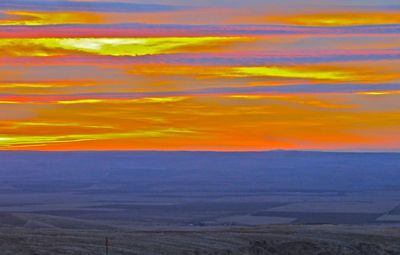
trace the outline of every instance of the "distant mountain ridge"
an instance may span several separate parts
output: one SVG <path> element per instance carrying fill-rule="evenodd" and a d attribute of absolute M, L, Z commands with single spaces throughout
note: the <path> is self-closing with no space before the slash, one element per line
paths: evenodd
<path fill-rule="evenodd" d="M 400 190 L 400 153 L 365 153 L 286 151 L 254 152 L 193 152 L 153 151 L 64 152 L 0 151 L 0 181 L 4 187 L 12 186 L 16 189 L 42 189 L 51 188 L 70 190 L 81 189 L 85 187 L 118 184 L 121 190 L 126 190 L 125 183 L 137 190 L 150 189 L 167 190 L 196 190 L 200 189 L 213 190 L 217 189 L 232 190 L 308 191 L 312 190 L 339 191 L 388 189 L 393 190 Z"/>

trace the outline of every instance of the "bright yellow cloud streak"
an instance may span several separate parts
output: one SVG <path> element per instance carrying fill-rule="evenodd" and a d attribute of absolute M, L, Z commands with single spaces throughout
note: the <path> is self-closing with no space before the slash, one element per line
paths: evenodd
<path fill-rule="evenodd" d="M 72 54 L 82 54 L 112 56 L 137 56 L 170 53 L 176 53 L 182 51 L 190 51 L 194 48 L 203 46 L 207 48 L 237 41 L 244 40 L 244 38 L 238 37 L 164 37 L 162 38 L 12 38 L 0 40 L 0 55 L 7 56 L 56 56 Z"/>
<path fill-rule="evenodd" d="M 110 125 L 90 125 L 82 123 L 66 123 L 46 122 L 16 122 L 18 123 L 13 123 L 11 126 L 12 129 L 17 129 L 23 127 L 79 127 L 101 129 L 110 129 L 114 127 Z"/>
<path fill-rule="evenodd" d="M 298 104 L 309 106 L 316 108 L 330 108 L 335 109 L 354 108 L 354 105 L 348 104 L 342 104 L 321 100 L 316 99 L 312 97 L 305 97 L 304 95 L 300 96 L 288 95 L 260 95 L 254 94 L 256 95 L 246 94 L 237 94 L 233 95 L 221 96 L 225 98 L 244 100 L 267 100 L 265 99 L 272 100 L 276 100 L 285 101 L 289 103 L 293 103 Z"/>
<path fill-rule="evenodd" d="M 101 83 L 101 81 L 90 81 L 68 80 L 62 81 L 57 80 L 59 81 L 23 81 L 19 82 L 5 81 L 1 81 L 0 84 L 0 90 L 2 89 L 45 89 L 58 88 L 62 88 L 73 87 L 71 88 L 80 87 L 93 87 Z"/>
<path fill-rule="evenodd" d="M 358 81 L 368 82 L 379 81 L 392 81 L 399 78 L 398 72 L 390 70 L 390 68 L 378 68 L 374 69 L 371 67 L 356 64 L 351 66 L 347 65 L 302 65 L 296 66 L 292 65 L 284 66 L 242 66 L 238 67 L 220 66 L 192 66 L 170 65 L 157 65 L 151 64 L 149 65 L 139 65 L 129 66 L 127 72 L 134 75 L 153 76 L 169 75 L 176 76 L 183 76 L 194 77 L 198 79 L 233 78 L 270 78 L 293 79 L 299 79 L 321 81 L 351 82 Z"/>
<path fill-rule="evenodd" d="M 331 13 L 309 14 L 298 15 L 288 16 L 281 16 L 269 17 L 265 20 L 286 24 L 306 26 L 347 26 L 368 25 L 391 24 L 400 24 L 400 12 L 365 12 L 357 13 L 347 12 L 345 13 Z"/>
<path fill-rule="evenodd" d="M 293 97 L 294 96 L 280 95 L 257 95 L 241 94 L 237 94 L 235 95 L 231 95 L 223 96 L 223 97 L 235 99 L 244 99 L 251 100 L 268 99 L 285 99 Z"/>
<path fill-rule="evenodd" d="M 67 143 L 87 141 L 102 140 L 120 139 L 133 138 L 148 138 L 167 137 L 171 137 L 185 135 L 191 135 L 196 132 L 188 129 L 168 128 L 163 129 L 153 130 L 139 130 L 131 132 L 121 133 L 112 133 L 90 134 L 82 134 L 60 135 L 51 135 L 47 136 L 41 135 L 36 136 L 32 135 L 31 136 L 21 135 L 0 135 L 0 148 L 3 147 L 32 146 L 37 145 L 42 146 L 47 144 L 60 143 Z"/>
<path fill-rule="evenodd" d="M 4 11 L 3 14 L 11 16 L 4 19 L 0 19 L 0 26 L 19 26 L 17 25 L 32 26 L 53 25 L 60 24 L 94 24 L 99 23 L 103 20 L 99 15 L 94 13 L 72 12 L 54 12 L 32 11 Z"/>
<path fill-rule="evenodd" d="M 87 104 L 100 103 L 104 102 L 104 100 L 98 99 L 84 99 L 80 100 L 67 100 L 57 101 L 57 103 L 62 104 Z"/>
<path fill-rule="evenodd" d="M 18 104 L 21 102 L 14 101 L 10 101 L 0 100 L 0 104 Z"/>
<path fill-rule="evenodd" d="M 14 99 L 6 100 L 1 100 L 0 104 L 49 104 L 72 105 L 77 104 L 130 104 L 128 103 L 135 104 L 158 104 L 171 103 L 183 101 L 191 97 L 185 96 L 173 96 L 171 97 L 156 97 L 130 98 L 111 98 L 103 99 L 93 98 L 81 99 L 61 100 L 57 100 L 53 101 L 50 97 L 49 99 L 44 98 L 41 100 L 33 100 L 25 99 L 21 101 L 15 101 Z"/>
<path fill-rule="evenodd" d="M 137 103 L 144 104 L 148 103 L 151 104 L 166 103 L 170 103 L 182 101 L 188 98 L 188 97 L 181 96 L 177 96 L 175 97 L 147 97 L 135 99 L 89 99 L 67 100 L 61 100 L 56 102 L 56 103 L 61 104 L 89 104 L 108 103 Z"/>
<path fill-rule="evenodd" d="M 179 102 L 187 99 L 190 97 L 179 96 L 175 96 L 177 97 L 150 97 L 138 99 L 134 99 L 128 101 L 130 102 L 141 103 L 166 103 Z"/>
<path fill-rule="evenodd" d="M 400 93 L 400 91 L 373 91 L 371 92 L 359 92 L 356 94 L 363 95 L 379 96 L 384 95 L 399 95 Z"/>
<path fill-rule="evenodd" d="M 1 84 L 0 82 L 0 89 L 3 88 L 50 88 L 54 86 L 50 84 L 28 83 L 11 83 Z"/>
<path fill-rule="evenodd" d="M 228 76 L 243 77 L 270 77 L 293 78 L 308 79 L 331 80 L 349 80 L 353 79 L 355 75 L 348 71 L 317 70 L 301 68 L 293 67 L 236 67 L 238 68 L 233 68 L 232 73 L 225 74 Z"/>

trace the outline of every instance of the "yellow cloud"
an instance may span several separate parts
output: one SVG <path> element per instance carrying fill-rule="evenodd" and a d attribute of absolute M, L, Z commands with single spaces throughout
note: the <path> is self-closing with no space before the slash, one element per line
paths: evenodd
<path fill-rule="evenodd" d="M 80 127 L 89 128 L 110 129 L 114 127 L 110 125 L 90 125 L 82 123 L 67 123 L 47 122 L 16 122 L 11 125 L 11 128 L 16 129 L 20 128 L 21 127 Z"/>
<path fill-rule="evenodd" d="M 238 68 L 233 68 L 231 73 L 226 74 L 226 76 L 243 77 L 269 77 L 292 78 L 308 79 L 331 80 L 348 80 L 353 79 L 355 75 L 348 71 L 330 70 L 318 70 L 302 68 L 292 67 L 236 67 Z"/>
<path fill-rule="evenodd" d="M 162 38 L 10 38 L 0 40 L 0 55 L 11 56 L 56 56 L 72 54 L 85 54 L 111 56 L 137 56 L 158 54 L 167 53 L 176 53 L 182 51 L 191 51 L 193 47 L 198 47 L 202 46 L 206 48 L 215 46 L 221 44 L 244 40 L 240 37 L 164 37 Z"/>
<path fill-rule="evenodd" d="M 21 101 L 17 101 L 13 99 L 7 100 L 0 100 L 0 104 L 27 104 L 25 103 L 34 104 L 50 104 L 48 103 L 55 104 L 65 105 L 84 104 L 100 104 L 104 103 L 117 104 L 122 103 L 145 104 L 156 104 L 171 103 L 183 101 L 191 97 L 185 96 L 174 96 L 172 97 L 156 97 L 130 98 L 107 98 L 103 99 L 95 98 L 77 99 L 65 100 L 57 100 L 53 101 L 51 97 L 49 98 L 44 97 L 42 100 L 32 99 L 30 101 L 29 97 L 25 98 Z"/>
<path fill-rule="evenodd" d="M 80 100 L 63 100 L 57 101 L 57 103 L 62 104 L 87 104 L 100 103 L 104 102 L 104 100 L 98 99 L 84 99 Z"/>
<path fill-rule="evenodd" d="M 46 84 L 32 83 L 9 83 L 1 84 L 0 82 L 0 88 L 49 88 L 54 87 L 50 84 Z"/>
<path fill-rule="evenodd" d="M 267 99 L 286 99 L 294 96 L 280 95 L 258 95 L 240 94 L 234 94 L 236 95 L 232 95 L 222 96 L 224 97 L 234 99 L 245 99 L 250 100 Z"/>
<path fill-rule="evenodd" d="M 281 23 L 294 25 L 309 26 L 347 26 L 368 25 L 391 24 L 400 24 L 400 12 L 356 12 L 358 13 L 350 12 L 345 13 L 329 13 L 311 14 L 307 14 L 288 16 L 282 16 L 268 17 L 266 21 L 271 21 Z"/>
<path fill-rule="evenodd" d="M 400 95 L 400 91 L 373 91 L 371 92 L 359 92 L 356 94 L 363 95 L 370 95 L 374 96 L 387 95 Z"/>
<path fill-rule="evenodd" d="M 130 102 L 141 103 L 166 103 L 179 102 L 187 99 L 190 97 L 179 96 L 175 96 L 177 97 L 148 97 L 139 99 L 135 99 L 129 100 Z"/>
<path fill-rule="evenodd" d="M 30 136 L 22 135 L 0 135 L 0 147 L 6 147 L 29 146 L 37 145 L 42 146 L 47 144 L 60 143 L 66 143 L 86 141 L 101 140 L 119 139 L 134 138 L 142 138 L 163 137 L 176 136 L 195 133 L 195 131 L 187 129 L 171 128 L 164 128 L 166 129 L 150 130 L 139 130 L 131 132 L 119 133 L 84 134 L 58 135 L 47 135 L 49 136 L 41 135 L 36 136 L 32 135 Z"/>
<path fill-rule="evenodd" d="M 4 19 L 0 19 L 0 26 L 15 26 L 19 25 L 30 26 L 52 25 L 59 24 L 94 24 L 99 23 L 103 20 L 99 15 L 94 13 L 74 12 L 61 12 L 25 11 L 3 11 L 4 14 L 11 17 Z"/>
<path fill-rule="evenodd" d="M 181 96 L 177 96 L 175 97 L 148 97 L 133 99 L 88 99 L 66 100 L 61 100 L 56 102 L 59 104 L 87 104 L 106 103 L 144 103 L 142 104 L 149 103 L 168 103 L 179 102 L 184 100 L 188 98 L 188 97 Z"/>
<path fill-rule="evenodd" d="M 10 101 L 0 100 L 0 104 L 18 104 L 21 102 L 14 101 Z"/>
<path fill-rule="evenodd" d="M 135 75 L 152 76 L 161 76 L 165 75 L 194 77 L 198 79 L 233 78 L 270 78 L 293 79 L 299 79 L 325 81 L 333 82 L 362 81 L 369 83 L 375 81 L 391 81 L 399 78 L 398 72 L 391 71 L 390 68 L 373 68 L 362 65 L 342 66 L 334 65 L 324 65 L 280 66 L 242 66 L 238 67 L 220 66 L 194 66 L 172 65 L 160 65 L 151 64 L 147 65 L 136 65 L 128 67 L 127 73 Z M 264 81 L 260 84 L 266 83 L 268 81 Z M 274 81 L 273 85 L 278 83 Z"/>

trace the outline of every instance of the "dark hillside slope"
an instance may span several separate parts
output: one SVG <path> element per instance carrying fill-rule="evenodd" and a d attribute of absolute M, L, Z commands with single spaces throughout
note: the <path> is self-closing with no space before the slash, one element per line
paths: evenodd
<path fill-rule="evenodd" d="M 245 254 L 250 255 L 395 255 L 400 254 L 400 229 L 369 227 L 317 226 L 289 226 L 250 228 L 213 229 L 198 231 L 183 230 L 115 231 L 107 231 L 89 230 L 73 231 L 47 230 L 27 231 L 23 229 L 0 229 L 0 244 L 1 254 L 26 255 L 40 254 L 45 255 L 95 255 L 104 254 L 104 235 L 108 236 L 111 242 L 110 255 L 138 255 L 241 255 Z"/>

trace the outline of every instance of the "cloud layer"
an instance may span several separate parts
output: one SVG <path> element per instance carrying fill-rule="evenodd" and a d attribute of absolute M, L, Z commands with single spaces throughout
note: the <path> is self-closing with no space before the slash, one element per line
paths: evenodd
<path fill-rule="evenodd" d="M 337 3 L 313 3 L 299 0 L 271 1 L 205 1 L 190 2 L 178 0 L 148 1 L 144 3 L 116 0 L 16 1 L 0 2 L 0 150 L 233 150 L 307 149 L 326 150 L 400 150 L 400 13 L 395 4 L 389 0 L 379 2 L 350 0 L 345 5 Z"/>

